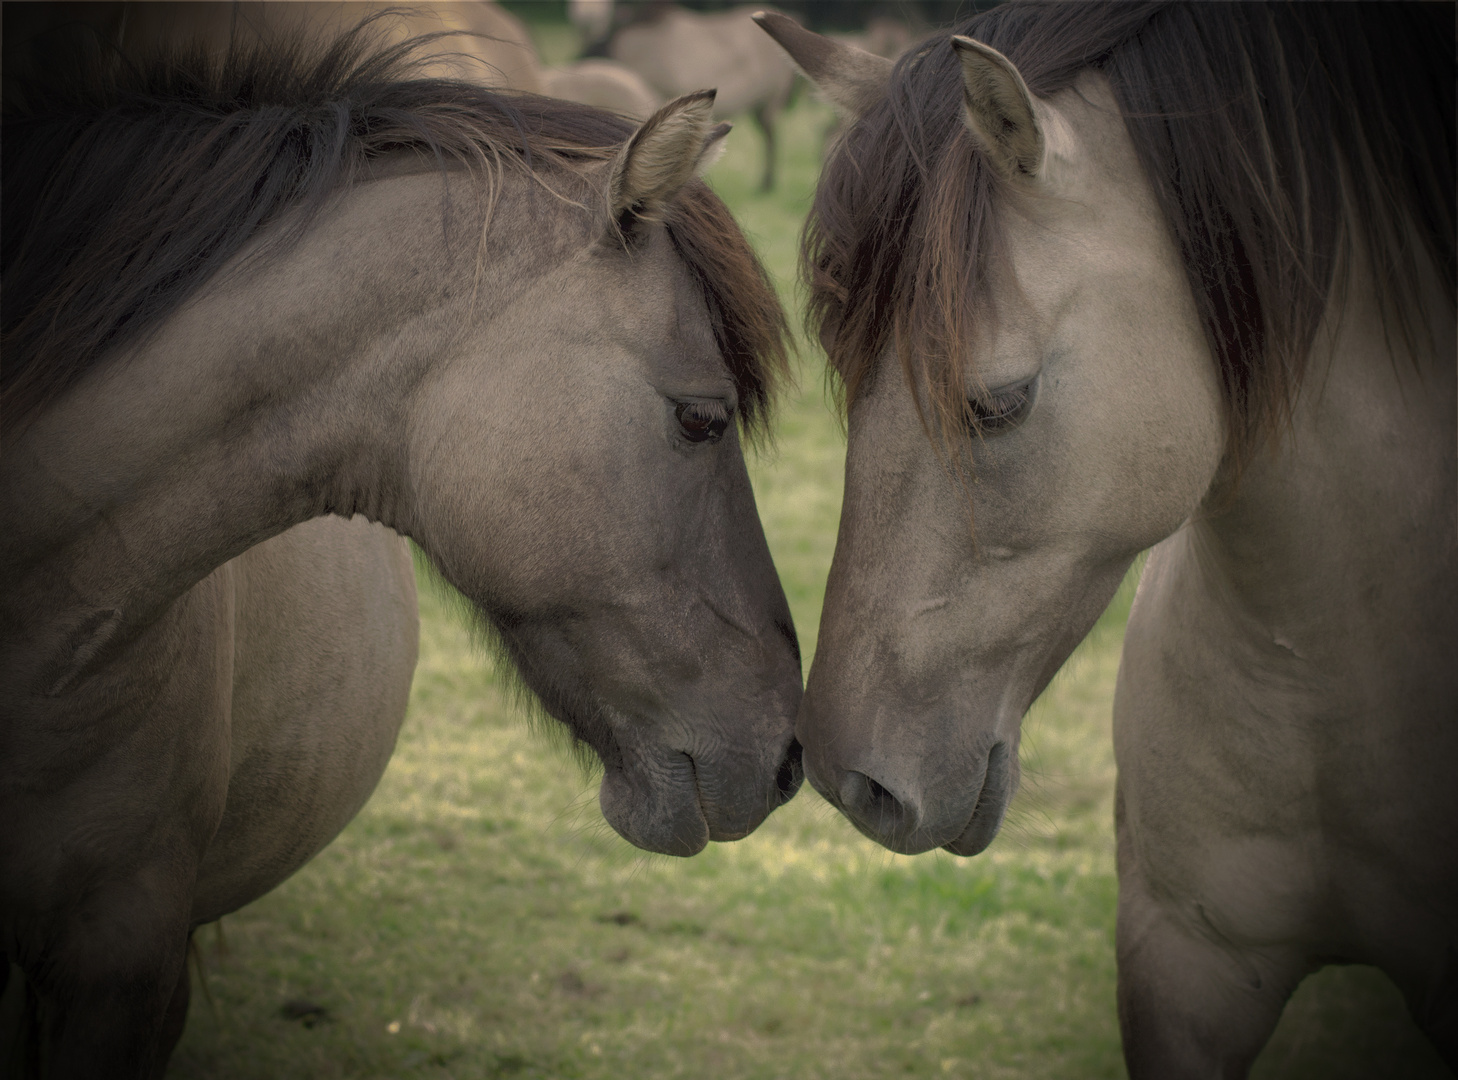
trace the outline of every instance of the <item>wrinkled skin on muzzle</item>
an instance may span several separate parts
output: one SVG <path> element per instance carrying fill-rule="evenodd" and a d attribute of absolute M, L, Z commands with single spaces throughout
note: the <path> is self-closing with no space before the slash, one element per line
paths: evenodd
<path fill-rule="evenodd" d="M 651 851 L 687 857 L 709 842 L 742 839 L 799 788 L 800 747 L 791 728 L 801 696 L 799 654 L 791 619 L 760 528 L 742 459 L 727 454 L 724 483 L 709 490 L 701 501 L 704 524 L 677 562 L 646 568 L 641 579 L 616 574 L 616 583 L 563 568 L 564 606 L 536 616 L 498 618 L 502 637 L 523 678 L 547 709 L 595 751 L 604 767 L 599 799 L 605 818 L 626 840 Z M 600 565 L 619 565 L 625 560 L 604 558 Z"/>

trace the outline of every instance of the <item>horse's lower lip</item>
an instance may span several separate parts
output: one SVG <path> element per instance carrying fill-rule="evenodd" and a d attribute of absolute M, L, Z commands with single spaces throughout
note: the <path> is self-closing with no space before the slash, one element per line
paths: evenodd
<path fill-rule="evenodd" d="M 944 845 L 945 850 L 957 855 L 972 856 L 986 849 L 998 833 L 1012 794 L 1012 780 L 1009 747 L 1004 743 L 998 743 L 991 749 L 981 791 L 971 816 L 961 833 L 952 841 Z"/>
<path fill-rule="evenodd" d="M 622 837 L 638 847 L 663 854 L 690 856 L 699 852 L 710 841 L 721 842 L 738 840 L 750 834 L 785 796 L 778 787 L 766 792 L 764 799 L 720 805 L 704 797 L 704 787 L 700 782 L 700 763 L 687 753 L 671 751 L 656 756 L 651 768 L 617 767 L 605 767 L 599 800 L 605 818 Z M 746 777 L 746 784 L 766 777 Z"/>
<path fill-rule="evenodd" d="M 605 819 L 626 840 L 638 847 L 658 853 L 686 857 L 700 852 L 711 838 L 711 830 L 704 814 L 687 760 L 674 755 L 662 762 L 669 768 L 655 771 L 660 775 L 647 779 L 642 770 L 620 767 L 605 767 L 598 800 Z"/>
<path fill-rule="evenodd" d="M 943 845 L 943 849 L 953 854 L 964 856 L 972 856 L 980 853 L 987 848 L 999 830 L 1003 816 L 1000 808 L 997 812 L 987 812 L 979 807 L 957 838 Z"/>

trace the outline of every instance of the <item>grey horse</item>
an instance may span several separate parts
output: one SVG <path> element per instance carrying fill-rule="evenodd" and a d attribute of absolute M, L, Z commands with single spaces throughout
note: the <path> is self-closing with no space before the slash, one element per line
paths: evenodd
<path fill-rule="evenodd" d="M 1269 1036 L 1297 982 L 1326 962 L 1367 962 L 1387 971 L 1450 1066 L 1458 1067 L 1458 579 L 1452 6 L 1042 4 L 1012 3 L 929 40 L 894 65 L 766 15 L 762 23 L 854 122 L 824 168 L 806 232 L 814 317 L 850 408 L 846 495 L 817 648 L 798 724 L 809 780 L 868 835 L 901 852 L 979 853 L 994 838 L 1017 783 L 1020 718 L 1096 619 L 1139 551 L 1152 547 L 1130 617 L 1116 693 L 1119 1014 L 1132 1077 L 1241 1077 Z"/>
<path fill-rule="evenodd" d="M 157 1075 L 186 1019 L 189 932 L 269 891 L 322 849 L 367 799 L 391 754 L 416 659 L 416 608 L 408 536 L 464 595 L 540 703 L 603 760 L 602 812 L 635 845 L 680 856 L 747 834 L 799 784 L 792 722 L 802 692 L 796 635 L 757 517 L 740 439 L 762 425 L 784 355 L 784 316 L 761 268 L 725 208 L 696 177 L 723 140 L 710 90 L 671 101 L 640 127 L 587 107 L 415 77 L 410 44 L 378 43 L 374 22 L 314 51 L 176 55 L 164 62 L 86 65 L 27 100 L 7 87 L 4 153 L 4 419 L 0 494 L 0 951 L 25 975 L 32 1004 L 24 1064 L 54 1077 Z"/>

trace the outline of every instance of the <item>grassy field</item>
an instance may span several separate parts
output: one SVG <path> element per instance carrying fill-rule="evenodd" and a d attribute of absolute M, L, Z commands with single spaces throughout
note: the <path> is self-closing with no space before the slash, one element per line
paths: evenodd
<path fill-rule="evenodd" d="M 400 747 L 374 799 L 330 848 L 276 892 L 199 934 L 203 967 L 187 1032 L 168 1075 L 177 1078 L 387 1077 L 780 1078 L 981 1077 L 1086 1079 L 1123 1076 L 1114 1012 L 1111 694 L 1131 582 L 1027 718 L 1023 747 L 1024 783 L 1003 833 L 986 854 L 970 860 L 944 854 L 898 857 L 865 840 L 808 788 L 749 838 L 684 861 L 644 855 L 610 833 L 596 806 L 596 782 L 522 718 L 436 588 L 422 577 L 422 654 Z M 799 388 L 784 401 L 775 449 L 751 462 L 760 508 L 808 658 L 812 651 L 840 502 L 843 437 L 823 398 L 819 356 L 804 350 Z M 1425 1045 L 1411 1050 L 1395 991 L 1369 971 L 1327 973 L 1302 988 L 1258 1076 L 1344 1078 L 1437 1076 Z M 803 99 L 790 118 L 781 190 L 766 198 L 751 191 L 759 165 L 757 136 L 743 127 L 713 175 L 794 304 L 794 252 L 829 112 Z"/>

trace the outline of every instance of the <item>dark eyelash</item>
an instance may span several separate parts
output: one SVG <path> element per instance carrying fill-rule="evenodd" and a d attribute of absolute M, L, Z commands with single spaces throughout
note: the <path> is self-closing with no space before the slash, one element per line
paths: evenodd
<path fill-rule="evenodd" d="M 729 413 L 724 403 L 718 401 L 680 402 L 674 410 L 684 437 L 692 443 L 717 442 L 723 435 L 729 424 Z"/>
<path fill-rule="evenodd" d="M 1026 415 L 1032 396 L 1032 383 L 997 394 L 969 397 L 967 401 L 967 413 L 968 425 L 973 432 L 987 434 L 995 433 L 1015 427 Z"/>

